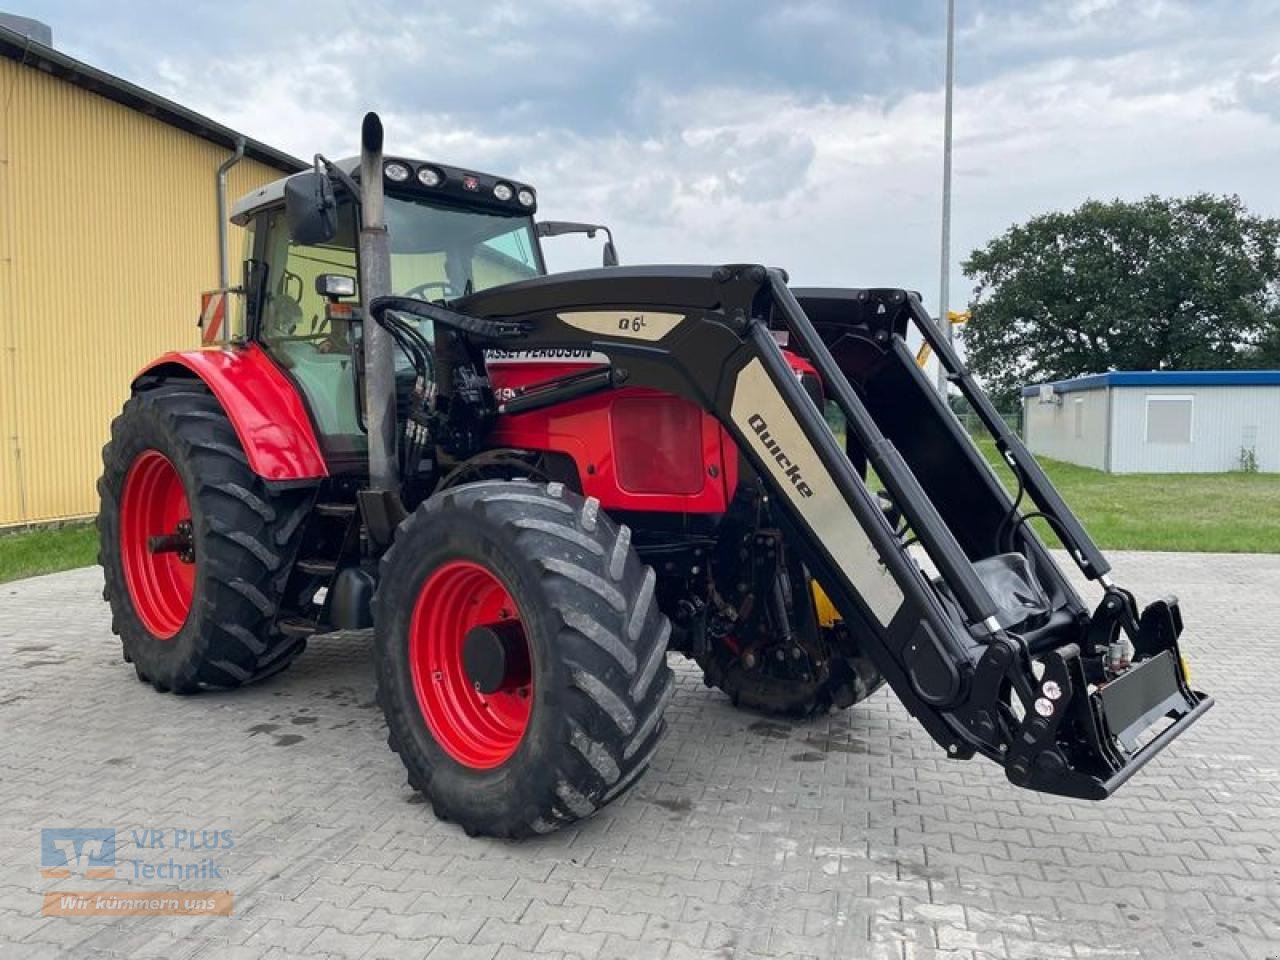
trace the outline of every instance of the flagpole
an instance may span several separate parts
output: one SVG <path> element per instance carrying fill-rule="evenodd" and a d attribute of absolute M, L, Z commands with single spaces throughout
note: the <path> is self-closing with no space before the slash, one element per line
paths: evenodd
<path fill-rule="evenodd" d="M 954 0 L 948 0 L 944 124 L 942 204 L 940 288 L 938 322 L 941 326 L 944 339 L 950 344 L 953 340 L 953 329 L 949 319 L 951 194 L 952 156 L 952 115 L 954 59 Z M 938 368 L 938 389 L 943 398 L 947 396 L 946 372 L 939 359 Z"/>

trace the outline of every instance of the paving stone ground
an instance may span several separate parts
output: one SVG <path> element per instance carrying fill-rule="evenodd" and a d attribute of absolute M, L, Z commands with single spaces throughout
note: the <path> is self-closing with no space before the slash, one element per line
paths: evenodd
<path fill-rule="evenodd" d="M 160 696 L 134 678 L 111 634 L 97 568 L 0 586 L 0 957 L 355 958 L 754 958 L 1280 958 L 1280 557 L 1115 554 L 1119 579 L 1145 597 L 1173 590 L 1183 598 L 1196 683 L 1216 694 L 1218 707 L 1108 802 L 1100 804 L 1045 798 L 1017 790 L 990 763 L 948 761 L 887 690 L 854 709 L 808 723 L 777 723 L 735 711 L 682 660 L 673 659 L 680 686 L 669 713 L 673 731 L 635 790 L 588 822 L 547 838 L 517 844 L 473 839 L 435 818 L 409 791 L 374 702 L 367 637 L 320 638 L 288 672 L 251 689 L 183 698 Z M 232 891 L 231 916 L 42 917 L 44 893 L 82 891 Z M 113 827 L 117 834 L 117 879 L 49 879 L 41 876 L 41 828 Z M 214 857 L 224 878 L 173 883 L 132 877 L 133 862 L 197 864 Z M 231 849 L 172 849 L 176 830 L 217 842 L 230 830 Z M 165 851 L 145 846 L 149 829 L 163 832 Z"/>

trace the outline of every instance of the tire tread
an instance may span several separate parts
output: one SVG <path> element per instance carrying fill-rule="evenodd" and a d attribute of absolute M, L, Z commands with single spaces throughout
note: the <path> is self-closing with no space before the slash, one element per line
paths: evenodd
<path fill-rule="evenodd" d="M 112 630 L 121 637 L 124 659 L 135 664 L 138 675 L 162 692 L 189 693 L 205 687 L 234 687 L 259 680 L 284 668 L 304 649 L 305 643 L 277 632 L 272 625 L 278 611 L 283 577 L 295 555 L 313 494 L 306 490 L 275 491 L 252 471 L 234 428 L 217 399 L 195 382 L 181 381 L 136 392 L 111 424 L 111 437 L 103 450 L 104 472 L 98 483 L 101 503 L 98 519 L 100 542 L 99 559 L 105 574 L 104 598 L 112 605 Z M 167 457 L 187 464 L 188 495 L 197 524 L 198 589 L 181 637 L 191 630 L 190 651 L 182 661 L 161 668 L 159 660 L 147 654 L 147 643 L 155 643 L 134 613 L 119 558 L 119 501 L 125 475 L 138 450 L 162 446 Z"/>
<path fill-rule="evenodd" d="M 589 815 L 622 794 L 649 765 L 666 730 L 663 715 L 676 687 L 665 657 L 671 625 L 654 600 L 655 573 L 635 556 L 628 528 L 617 526 L 593 498 L 583 498 L 558 483 L 538 484 L 527 481 L 486 481 L 447 489 L 428 500 L 403 522 L 392 545 L 382 559 L 379 590 L 375 602 L 375 622 L 383 623 L 384 589 L 396 579 L 399 565 L 411 563 L 416 544 L 451 510 L 472 511 L 498 528 L 505 528 L 523 557 L 539 572 L 543 596 L 560 625 L 556 639 L 567 677 L 567 731 L 547 793 L 529 797 L 519 822 L 487 823 L 472 805 L 451 803 L 431 788 L 433 770 L 400 728 L 418 709 L 416 702 L 393 702 L 385 653 L 390 644 L 378 640 L 378 701 L 387 717 L 390 746 L 404 761 L 409 785 L 427 796 L 437 816 L 457 823 L 470 834 L 522 837 L 550 832 Z"/>

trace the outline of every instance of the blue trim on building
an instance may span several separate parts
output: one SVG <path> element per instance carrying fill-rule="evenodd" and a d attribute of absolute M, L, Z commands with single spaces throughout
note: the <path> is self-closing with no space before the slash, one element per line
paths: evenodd
<path fill-rule="evenodd" d="M 1247 370 L 1207 371 L 1119 371 L 1085 376 L 1051 383 L 1056 393 L 1101 389 L 1107 387 L 1153 387 L 1250 386 L 1280 386 L 1280 370 Z M 1041 384 L 1022 387 L 1022 397 L 1037 397 Z"/>

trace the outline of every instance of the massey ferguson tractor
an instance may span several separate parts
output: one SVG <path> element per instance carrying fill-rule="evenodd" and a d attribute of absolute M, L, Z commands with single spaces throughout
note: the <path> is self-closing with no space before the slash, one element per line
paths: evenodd
<path fill-rule="evenodd" d="M 516 837 L 551 831 L 590 814 L 629 788 L 656 755 L 674 685 L 667 654 L 684 653 L 737 706 L 799 716 L 852 706 L 886 683 L 949 758 L 987 757 L 1021 788 L 1097 801 L 1108 796 L 1206 711 L 1213 700 L 1191 688 L 1178 644 L 1183 620 L 1173 596 L 1139 607 L 1028 451 L 998 415 L 913 293 L 902 289 L 791 289 L 785 271 L 753 264 L 618 267 L 610 236 L 602 268 L 548 276 L 540 240 L 598 225 L 535 221 L 535 189 L 514 179 L 383 154 L 381 122 L 368 115 L 359 160 L 328 161 L 259 189 L 233 207 L 248 239 L 235 316 L 206 324 L 204 349 L 164 355 L 139 373 L 104 451 L 99 529 L 112 626 L 139 678 L 164 693 L 235 687 L 284 670 L 315 634 L 372 628 L 378 700 L 410 785 L 470 834 Z M 1009 493 L 917 365 L 905 341 L 914 326 L 977 413 L 1017 480 Z M 1092 610 L 1070 584 L 1029 522 L 1041 517 L 1102 597 Z"/>

